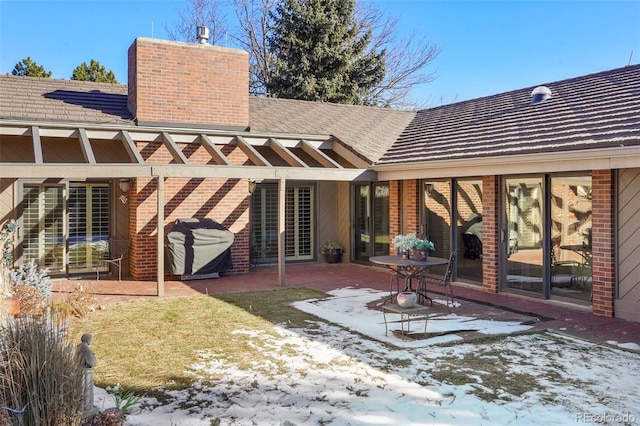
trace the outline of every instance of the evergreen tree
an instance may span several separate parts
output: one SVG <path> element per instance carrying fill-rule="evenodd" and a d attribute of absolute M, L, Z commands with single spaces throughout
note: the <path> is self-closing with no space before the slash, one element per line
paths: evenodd
<path fill-rule="evenodd" d="M 40 66 L 34 61 L 29 57 L 28 57 L 17 63 L 11 73 L 16 76 L 42 77 L 46 78 L 50 78 L 53 72 L 49 71 L 46 71 L 43 66 Z"/>
<path fill-rule="evenodd" d="M 112 70 L 106 71 L 105 67 L 101 65 L 98 61 L 91 59 L 89 66 L 84 62 L 73 70 L 71 80 L 88 81 L 95 82 L 118 83 Z"/>
<path fill-rule="evenodd" d="M 281 0 L 273 16 L 274 25 L 269 40 L 269 48 L 276 58 L 272 75 L 267 88 L 269 96 L 296 99 L 351 104 L 368 104 L 371 92 L 383 81 L 385 74 L 385 52 L 367 51 L 371 37 L 371 30 L 365 31 L 358 25 L 354 17 L 355 0 Z"/>

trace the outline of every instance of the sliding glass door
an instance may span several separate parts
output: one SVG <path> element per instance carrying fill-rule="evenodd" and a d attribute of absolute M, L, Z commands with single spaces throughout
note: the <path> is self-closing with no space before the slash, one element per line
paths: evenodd
<path fill-rule="evenodd" d="M 385 183 L 369 183 L 365 184 L 354 184 L 353 189 L 353 233 L 354 261 L 367 262 L 369 257 L 388 254 L 389 246 L 389 186 Z"/>
<path fill-rule="evenodd" d="M 60 274 L 66 272 L 67 255 L 65 248 L 65 186 L 57 184 L 43 184 L 39 185 L 23 185 L 23 223 L 24 235 L 22 245 L 23 262 L 27 264 L 33 262 L 41 268 L 47 268 L 51 274 Z"/>
<path fill-rule="evenodd" d="M 286 187 L 285 204 L 285 260 L 309 260 L 314 258 L 314 193 L 312 185 L 294 185 Z M 251 225 L 252 229 L 251 242 L 251 250 L 252 264 L 271 263 L 277 261 L 278 249 L 278 185 L 274 183 L 262 183 L 257 185 L 251 199 Z"/>
<path fill-rule="evenodd" d="M 504 238 L 503 245 L 506 257 L 506 278 L 504 282 L 508 288 L 521 290 L 542 295 L 544 290 L 543 252 L 545 235 L 543 177 L 518 177 L 505 179 L 505 202 L 506 228 L 503 232 Z"/>
<path fill-rule="evenodd" d="M 23 263 L 35 262 L 40 268 L 47 268 L 51 275 L 70 274 L 94 271 L 98 268 L 106 268 L 101 260 L 109 258 L 110 201 L 108 183 L 71 183 L 67 184 L 24 184 L 23 189 L 23 221 L 24 235 L 22 243 Z"/>
<path fill-rule="evenodd" d="M 590 301 L 592 285 L 591 236 L 592 223 L 591 176 L 587 174 L 569 175 L 544 175 L 532 177 L 514 177 L 505 179 L 503 246 L 506 267 L 503 282 L 505 288 L 549 298 L 557 298 Z"/>
<path fill-rule="evenodd" d="M 477 179 L 456 180 L 456 234 L 458 251 L 457 278 L 477 285 L 482 285 L 483 269 L 482 261 L 483 253 L 482 225 L 483 215 L 482 192 L 482 180 Z"/>

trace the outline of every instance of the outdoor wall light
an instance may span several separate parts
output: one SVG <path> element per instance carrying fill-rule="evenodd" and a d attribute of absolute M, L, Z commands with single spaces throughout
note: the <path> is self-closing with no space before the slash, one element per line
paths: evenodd
<path fill-rule="evenodd" d="M 428 195 L 430 196 L 434 188 L 434 185 L 430 183 L 429 183 L 425 185 L 425 188 Z"/>
<path fill-rule="evenodd" d="M 130 179 L 120 179 L 118 183 L 119 188 L 123 193 L 119 198 L 122 203 L 126 204 L 128 200 L 128 193 L 130 189 L 131 185 L 131 183 Z"/>
<path fill-rule="evenodd" d="M 249 183 L 249 193 L 252 194 L 254 193 L 257 187 L 258 181 L 254 181 L 250 180 Z"/>

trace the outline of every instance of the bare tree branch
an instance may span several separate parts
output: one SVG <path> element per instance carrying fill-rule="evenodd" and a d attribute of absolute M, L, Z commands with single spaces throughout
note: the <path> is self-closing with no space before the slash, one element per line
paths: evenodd
<path fill-rule="evenodd" d="M 225 40 L 226 34 L 226 30 L 225 17 L 222 13 L 222 3 L 218 0 L 185 0 L 186 5 L 184 11 L 177 11 L 178 15 L 180 19 L 177 24 L 170 25 L 165 23 L 164 27 L 169 39 L 187 42 L 196 42 L 196 26 L 206 26 L 210 32 L 209 44 L 219 44 Z"/>
<path fill-rule="evenodd" d="M 386 73 L 384 81 L 372 95 L 370 102 L 382 106 L 398 108 L 414 109 L 426 105 L 425 100 L 418 101 L 412 98 L 412 94 L 418 86 L 427 84 L 436 78 L 436 71 L 427 71 L 427 68 L 440 52 L 440 48 L 429 42 L 423 37 L 418 37 L 418 33 L 414 30 L 407 36 L 397 41 L 399 18 L 389 16 L 372 2 L 364 0 L 359 0 L 357 4 L 356 16 L 362 27 L 361 31 L 372 30 L 373 34 L 369 47 L 378 51 L 385 49 L 386 55 Z"/>
<path fill-rule="evenodd" d="M 270 11 L 277 5 L 277 0 L 233 0 L 232 4 L 236 15 L 239 30 L 230 36 L 238 43 L 240 47 L 249 52 L 250 62 L 250 91 L 252 95 L 268 95 L 267 89 L 271 74 L 274 56 L 268 49 L 267 42 L 271 18 Z"/>
<path fill-rule="evenodd" d="M 428 103 L 426 99 L 417 100 L 412 97 L 418 87 L 428 84 L 436 78 L 436 71 L 430 71 L 429 67 L 441 51 L 439 47 L 431 43 L 414 31 L 402 38 L 397 39 L 400 18 L 390 15 L 370 0 L 357 0 L 355 14 L 361 36 L 371 30 L 372 34 L 365 55 L 374 52 L 385 52 L 385 65 L 386 73 L 383 81 L 366 99 L 362 99 L 362 103 L 396 108 L 413 109 L 423 107 Z M 164 26 L 169 36 L 173 40 L 195 41 L 195 27 L 201 25 L 207 26 L 210 30 L 210 44 L 218 44 L 228 37 L 233 44 L 249 52 L 250 94 L 260 96 L 269 96 L 267 89 L 272 74 L 275 57 L 269 50 L 267 42 L 271 26 L 271 12 L 280 0 L 185 0 L 186 6 L 184 12 L 178 12 L 180 22 L 172 27 Z M 235 12 L 235 21 L 228 28 L 224 17 L 220 12 L 227 5 Z"/>

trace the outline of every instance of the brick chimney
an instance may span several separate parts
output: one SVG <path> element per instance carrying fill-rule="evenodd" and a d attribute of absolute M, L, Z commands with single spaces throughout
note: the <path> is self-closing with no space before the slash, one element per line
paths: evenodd
<path fill-rule="evenodd" d="M 134 114 L 139 125 L 188 125 L 194 127 L 225 129 L 246 129 L 249 125 L 249 90 L 248 55 L 245 51 L 203 44 L 194 44 L 146 38 L 137 38 L 130 47 L 128 53 L 128 104 L 130 111 Z"/>

